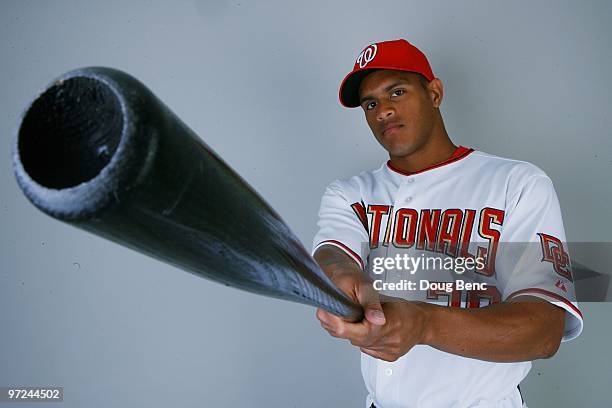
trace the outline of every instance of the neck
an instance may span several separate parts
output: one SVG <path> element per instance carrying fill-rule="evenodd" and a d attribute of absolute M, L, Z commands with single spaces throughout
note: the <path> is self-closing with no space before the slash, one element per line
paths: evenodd
<path fill-rule="evenodd" d="M 418 147 L 415 151 L 403 156 L 394 156 L 390 155 L 391 164 L 397 169 L 407 173 L 417 172 L 441 162 L 451 157 L 458 147 L 453 144 L 446 131 L 440 117 L 432 130 L 432 134 L 424 145 Z"/>

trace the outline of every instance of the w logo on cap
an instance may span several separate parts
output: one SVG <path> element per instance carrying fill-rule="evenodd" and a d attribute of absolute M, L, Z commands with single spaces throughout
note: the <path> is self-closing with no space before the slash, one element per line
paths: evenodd
<path fill-rule="evenodd" d="M 377 51 L 378 48 L 376 44 L 372 44 L 362 51 L 358 57 L 356 61 L 356 64 L 358 64 L 360 68 L 364 68 L 367 64 L 373 60 L 376 55 Z"/>
<path fill-rule="evenodd" d="M 340 87 L 339 97 L 342 104 L 347 107 L 359 107 L 359 86 L 364 77 L 364 72 L 373 69 L 386 69 L 404 71 L 417 73 L 423 75 L 429 82 L 435 78 L 425 55 L 413 45 L 404 39 L 383 41 L 370 44 L 360 53 L 354 62 L 353 69 L 344 79 Z"/>

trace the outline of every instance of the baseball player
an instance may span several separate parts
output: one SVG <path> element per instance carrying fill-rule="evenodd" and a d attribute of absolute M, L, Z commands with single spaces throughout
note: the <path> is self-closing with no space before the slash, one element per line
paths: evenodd
<path fill-rule="evenodd" d="M 571 268 L 559 203 L 550 177 L 531 163 L 494 156 L 465 146 L 456 146 L 447 135 L 440 111 L 443 94 L 443 82 L 435 77 L 425 54 L 403 39 L 372 44 L 363 50 L 339 89 L 340 102 L 346 107 L 361 107 L 373 135 L 389 154 L 389 160 L 373 171 L 365 171 L 351 178 L 330 183 L 322 197 L 317 231 L 313 244 L 313 256 L 336 285 L 365 307 L 365 319 L 353 324 L 320 309 L 316 312 L 322 326 L 333 336 L 348 340 L 361 350 L 361 371 L 368 391 L 366 407 L 525 407 L 518 385 L 530 369 L 532 360 L 554 356 L 561 342 L 573 339 L 582 332 L 582 316 L 576 302 Z M 430 259 L 454 262 L 455 269 L 426 268 Z"/>

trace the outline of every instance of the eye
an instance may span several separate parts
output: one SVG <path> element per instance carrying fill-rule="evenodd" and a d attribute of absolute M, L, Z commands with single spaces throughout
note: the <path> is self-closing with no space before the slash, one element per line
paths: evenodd
<path fill-rule="evenodd" d="M 402 89 L 395 89 L 397 90 L 393 90 L 392 95 L 393 96 L 400 96 L 406 92 Z"/>
<path fill-rule="evenodd" d="M 370 101 L 364 105 L 364 109 L 366 110 L 370 110 L 374 108 L 376 105 L 377 104 L 373 101 Z"/>

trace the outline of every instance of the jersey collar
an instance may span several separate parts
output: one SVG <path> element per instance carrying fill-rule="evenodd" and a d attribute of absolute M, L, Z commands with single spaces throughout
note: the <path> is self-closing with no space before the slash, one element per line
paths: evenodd
<path fill-rule="evenodd" d="M 475 150 L 474 149 L 465 147 L 463 146 L 459 146 L 452 156 L 447 159 L 443 161 L 420 170 L 416 172 L 409 173 L 398 169 L 392 165 L 390 160 L 386 163 L 388 168 L 392 171 L 399 174 L 406 176 L 410 176 L 418 174 L 437 168 L 453 163 L 462 159 L 466 157 Z"/>

